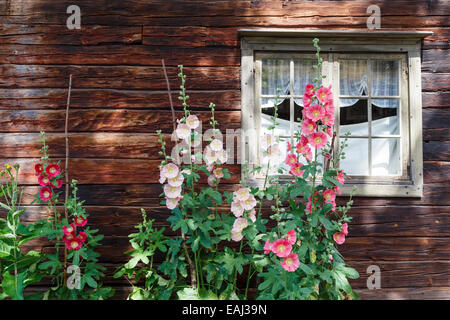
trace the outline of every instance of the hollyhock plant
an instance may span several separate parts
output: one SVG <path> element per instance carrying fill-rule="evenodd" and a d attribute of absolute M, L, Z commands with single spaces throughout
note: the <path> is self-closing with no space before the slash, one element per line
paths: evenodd
<path fill-rule="evenodd" d="M 40 190 L 39 195 L 40 199 L 45 202 L 50 200 L 51 199 L 53 195 L 53 191 L 49 188 L 48 187 L 44 187 Z"/>
<path fill-rule="evenodd" d="M 242 230 L 246 228 L 247 228 L 248 224 L 248 220 L 245 218 L 237 218 L 234 223 L 233 226 L 233 230 Z"/>
<path fill-rule="evenodd" d="M 87 238 L 87 234 L 85 232 L 81 231 L 80 231 L 77 237 L 77 239 L 83 243 Z"/>
<path fill-rule="evenodd" d="M 82 248 L 83 244 L 84 243 L 77 238 L 73 238 L 75 239 L 68 240 L 66 243 L 67 248 L 70 250 L 78 250 Z"/>
<path fill-rule="evenodd" d="M 331 189 L 327 189 L 324 193 L 324 198 L 325 202 L 332 203 L 334 203 L 336 198 L 336 193 Z"/>
<path fill-rule="evenodd" d="M 305 171 L 300 169 L 304 166 L 300 163 L 294 163 L 296 164 L 292 165 L 290 170 L 289 173 L 297 177 L 301 177 L 303 174 L 304 172 Z"/>
<path fill-rule="evenodd" d="M 193 115 L 189 115 L 186 120 L 186 123 L 191 130 L 194 130 L 199 126 L 200 122 L 197 116 Z"/>
<path fill-rule="evenodd" d="M 45 171 L 49 177 L 56 177 L 61 173 L 61 169 L 59 165 L 55 164 L 50 164 L 46 167 Z"/>
<path fill-rule="evenodd" d="M 322 103 L 325 103 L 331 99 L 332 97 L 331 89 L 330 88 L 326 88 L 322 86 L 317 90 L 316 95 L 317 99 Z"/>
<path fill-rule="evenodd" d="M 87 223 L 87 219 L 80 215 L 81 216 L 78 216 L 74 218 L 74 222 L 75 226 L 80 227 L 84 227 Z"/>
<path fill-rule="evenodd" d="M 281 262 L 281 266 L 286 270 L 289 272 L 293 272 L 297 270 L 300 264 L 298 256 L 296 253 L 291 253 L 282 261 Z"/>
<path fill-rule="evenodd" d="M 326 113 L 321 119 L 321 120 L 323 124 L 329 126 L 333 126 L 335 119 L 334 114 L 332 113 Z"/>
<path fill-rule="evenodd" d="M 169 163 L 164 166 L 161 169 L 160 174 L 161 172 L 161 177 L 163 177 L 167 179 L 171 179 L 176 177 L 178 176 L 179 170 L 178 166 L 172 163 Z"/>
<path fill-rule="evenodd" d="M 213 171 L 214 176 L 218 179 L 220 179 L 224 177 L 224 173 L 223 168 L 217 167 L 219 168 L 215 168 Z"/>
<path fill-rule="evenodd" d="M 72 234 L 75 230 L 75 225 L 73 224 L 68 225 L 70 226 L 64 226 L 62 227 L 63 231 L 63 233 L 67 235 Z"/>
<path fill-rule="evenodd" d="M 287 154 L 286 161 L 285 159 L 285 164 L 290 165 L 288 166 L 292 166 L 297 163 L 297 156 L 294 154 Z"/>
<path fill-rule="evenodd" d="M 304 94 L 308 97 L 313 97 L 315 93 L 315 90 L 314 85 L 310 84 L 307 84 L 305 87 L 305 92 Z"/>
<path fill-rule="evenodd" d="M 172 186 L 168 184 L 166 184 L 163 189 L 166 196 L 166 197 L 171 198 L 176 198 L 180 196 L 181 194 L 182 189 L 181 186 Z"/>
<path fill-rule="evenodd" d="M 231 212 L 237 217 L 241 217 L 244 212 L 244 208 L 241 202 L 239 201 L 233 201 L 231 205 Z"/>
<path fill-rule="evenodd" d="M 236 242 L 238 242 L 242 240 L 243 238 L 242 230 L 240 229 L 233 229 L 231 232 L 231 239 Z"/>
<path fill-rule="evenodd" d="M 291 253 L 292 247 L 291 243 L 285 239 L 279 239 L 274 242 L 273 243 L 272 248 L 272 252 L 279 257 L 286 257 Z"/>
<path fill-rule="evenodd" d="M 348 223 L 344 223 L 341 228 L 341 232 L 346 236 L 348 235 Z"/>
<path fill-rule="evenodd" d="M 314 131 L 317 127 L 316 123 L 310 119 L 306 119 L 302 124 L 302 133 L 306 135 L 308 135 L 314 132 Z"/>
<path fill-rule="evenodd" d="M 296 239 L 296 234 L 295 230 L 291 230 L 287 232 L 286 240 L 292 245 L 294 245 L 296 243 L 297 237 Z"/>
<path fill-rule="evenodd" d="M 337 233 L 336 232 L 333 236 L 334 241 L 338 244 L 341 245 L 345 242 L 345 234 L 341 232 Z"/>
<path fill-rule="evenodd" d="M 172 198 L 167 198 L 166 196 L 166 207 L 170 210 L 171 210 L 175 209 L 178 205 L 179 202 L 182 198 L 182 196 L 178 196 L 180 197 Z"/>
<path fill-rule="evenodd" d="M 43 164 L 37 164 L 36 163 L 35 168 L 36 175 L 40 175 L 43 171 Z"/>
<path fill-rule="evenodd" d="M 182 140 L 189 141 L 189 140 L 191 136 L 191 129 L 187 124 L 183 123 L 179 123 L 177 127 L 176 132 L 177 138 Z"/>
<path fill-rule="evenodd" d="M 327 143 L 327 139 L 326 135 L 322 132 L 314 132 L 308 137 L 308 141 L 311 145 L 313 147 L 317 149 L 323 148 L 326 144 Z"/>
<path fill-rule="evenodd" d="M 63 184 L 63 180 L 59 179 L 57 180 L 51 181 L 51 182 L 50 186 L 56 189 L 57 189 L 61 188 Z"/>
<path fill-rule="evenodd" d="M 317 121 L 322 119 L 325 115 L 325 110 L 321 105 L 315 104 L 316 105 L 312 105 L 305 109 L 307 118 L 314 122 L 318 122 Z"/>
<path fill-rule="evenodd" d="M 46 176 L 39 175 L 38 178 L 38 183 L 42 186 L 51 186 L 51 182 L 49 178 Z"/>

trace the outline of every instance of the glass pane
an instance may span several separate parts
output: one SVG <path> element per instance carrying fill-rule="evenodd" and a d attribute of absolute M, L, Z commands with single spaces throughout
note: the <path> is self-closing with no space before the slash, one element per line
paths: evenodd
<path fill-rule="evenodd" d="M 367 104 L 367 100 L 358 100 L 352 105 L 343 107 L 341 98 L 339 112 L 340 110 L 340 135 L 345 135 L 345 133 L 349 132 L 353 135 L 362 136 L 368 136 L 368 123 Z"/>
<path fill-rule="evenodd" d="M 278 106 L 278 121 L 279 125 L 275 129 L 276 134 L 282 136 L 280 135 L 289 136 L 290 134 L 290 99 L 285 98 Z M 261 112 L 261 128 L 264 133 L 266 128 L 270 127 L 273 123 L 271 118 L 274 114 L 274 107 L 275 99 L 271 98 L 261 98 L 261 105 L 262 109 Z"/>
<path fill-rule="evenodd" d="M 317 75 L 317 71 L 313 67 L 315 62 L 312 60 L 294 60 L 294 95 L 304 96 L 305 86 L 308 84 L 314 84 L 313 80 Z M 302 99 L 297 99 L 300 101 L 296 101 L 298 104 L 303 105 Z"/>
<path fill-rule="evenodd" d="M 262 76 L 261 87 L 263 95 L 276 95 L 277 89 L 281 90 L 280 94 L 284 95 L 288 94 L 290 78 L 290 70 L 289 68 L 290 60 L 286 59 L 262 59 Z"/>
<path fill-rule="evenodd" d="M 371 89 L 372 91 L 371 96 L 397 96 L 399 93 L 399 61 L 377 60 L 371 62 L 372 80 Z"/>
<path fill-rule="evenodd" d="M 345 155 L 346 159 L 340 160 L 340 166 L 344 171 L 347 175 L 369 175 L 368 164 L 368 139 L 358 138 L 350 138 L 347 142 L 348 146 L 344 150 Z"/>
<path fill-rule="evenodd" d="M 371 99 L 372 105 L 372 135 L 394 135 L 399 134 L 398 116 L 399 104 L 399 100 L 389 99 Z"/>
<path fill-rule="evenodd" d="M 372 175 L 378 176 L 397 175 L 401 175 L 400 164 L 400 143 L 399 139 L 395 138 L 373 138 L 372 141 Z"/>
<path fill-rule="evenodd" d="M 359 96 L 368 95 L 368 87 L 367 64 L 367 60 L 341 60 L 339 65 L 340 67 L 340 94 L 342 95 Z"/>

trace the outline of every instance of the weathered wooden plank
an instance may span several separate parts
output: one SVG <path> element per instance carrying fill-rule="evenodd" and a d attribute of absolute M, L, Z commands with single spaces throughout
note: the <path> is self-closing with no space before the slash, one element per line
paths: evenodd
<path fill-rule="evenodd" d="M 423 117 L 423 125 L 424 131 L 427 129 L 443 128 L 447 128 L 449 123 L 450 123 L 450 109 L 441 109 L 425 108 L 422 113 Z"/>
<path fill-rule="evenodd" d="M 73 89 L 71 93 L 71 109 L 80 108 L 102 108 L 106 109 L 110 108 L 133 109 L 158 109 L 169 110 L 169 100 L 167 92 L 159 91 L 123 90 L 101 89 Z M 0 109 L 65 109 L 67 100 L 67 89 L 0 89 Z M 187 93 L 190 97 L 188 101 L 192 110 L 209 109 L 209 103 L 212 102 L 216 104 L 216 110 L 240 110 L 240 90 L 208 91 L 199 91 L 187 90 Z M 172 92 L 173 103 L 175 108 L 181 109 L 182 107 L 178 99 L 178 92 Z"/>
<path fill-rule="evenodd" d="M 425 108 L 446 108 L 450 107 L 450 92 L 443 92 L 437 91 L 439 92 L 422 92 L 422 107 Z"/>
<path fill-rule="evenodd" d="M 423 171 L 424 175 L 424 182 L 426 183 L 441 182 L 446 182 L 450 181 L 450 172 L 449 168 L 450 166 L 450 162 L 434 161 L 424 161 Z"/>
<path fill-rule="evenodd" d="M 450 142 L 446 141 L 445 142 L 429 141 L 430 142 L 426 142 L 423 144 L 424 150 L 424 160 L 444 161 L 448 161 L 449 158 L 450 160 Z"/>
<path fill-rule="evenodd" d="M 120 131 L 124 132 L 155 133 L 157 129 L 167 133 L 173 132 L 172 120 L 172 116 L 169 110 L 161 111 L 157 112 L 149 110 L 128 110 L 124 109 L 112 110 L 78 109 L 70 111 L 69 118 L 69 124 L 68 131 L 74 132 Z M 52 132 L 63 132 L 65 121 L 65 110 L 32 110 L 20 111 L 0 110 L 0 132 L 37 132 L 41 131 Z M 216 119 L 219 123 L 219 129 L 236 129 L 240 128 L 240 112 L 235 111 L 231 112 L 223 112 L 216 112 Z M 202 122 L 204 130 L 209 127 L 210 112 L 197 112 L 196 114 Z M 185 114 L 180 112 L 176 112 L 176 118 L 179 119 Z"/>
<path fill-rule="evenodd" d="M 76 46 L 52 45 L 35 45 L 31 46 L 25 45 L 5 44 L 0 46 L 0 63 L 7 64 L 58 64 L 93 65 L 134 65 L 161 66 L 161 59 L 165 59 L 166 66 L 177 66 L 181 64 L 187 66 L 239 66 L 240 60 L 240 51 L 236 48 L 185 48 L 173 47 L 132 45 L 134 46 L 120 45 Z"/>
<path fill-rule="evenodd" d="M 412 287 L 408 288 L 393 288 L 376 290 L 362 289 L 356 290 L 360 296 L 364 300 L 446 300 L 450 299 L 450 287 L 434 288 L 429 288 Z M 127 289 L 124 288 L 123 290 L 118 290 L 118 297 L 126 297 Z"/>
<path fill-rule="evenodd" d="M 431 50 L 422 50 L 422 72 L 427 73 L 425 72 L 440 73 L 450 73 L 450 51 L 441 49 L 433 49 Z"/>
<path fill-rule="evenodd" d="M 7 88 L 68 88 L 69 74 L 72 74 L 72 88 L 94 89 L 98 88 L 130 90 L 166 90 L 167 86 L 160 60 L 160 65 L 156 67 L 122 66 L 61 66 L 55 65 L 51 66 L 39 65 L 18 65 L 12 64 L 0 65 L 0 87 Z M 187 76 L 186 87 L 191 90 L 202 89 L 214 90 L 233 89 L 240 89 L 240 72 L 239 67 L 185 67 L 183 73 Z M 178 75 L 179 69 L 175 67 L 167 67 L 167 73 L 171 87 L 175 89 L 179 88 L 181 81 Z"/>
<path fill-rule="evenodd" d="M 125 159 L 70 159 L 69 162 L 70 171 L 69 180 L 75 179 L 81 184 L 110 184 L 157 183 L 159 180 L 159 160 Z M 21 167 L 19 175 L 19 183 L 30 185 L 36 184 L 37 178 L 34 171 L 34 165 L 38 163 L 39 159 L 15 160 L 0 158 L 0 167 L 5 167 L 6 164 L 13 163 L 18 163 Z M 232 178 L 225 182 L 238 184 L 240 176 L 240 165 L 225 165 L 229 170 Z"/>
<path fill-rule="evenodd" d="M 16 25 L 0 24 L 0 42 L 3 44 L 17 44 L 32 45 L 55 44 L 78 45 L 96 45 L 108 43 L 114 43 L 131 44 L 142 43 L 142 26 L 83 26 L 82 30 L 69 30 L 66 25 Z"/>
<path fill-rule="evenodd" d="M 450 89 L 450 73 L 422 73 L 422 90 L 425 91 L 449 91 Z"/>

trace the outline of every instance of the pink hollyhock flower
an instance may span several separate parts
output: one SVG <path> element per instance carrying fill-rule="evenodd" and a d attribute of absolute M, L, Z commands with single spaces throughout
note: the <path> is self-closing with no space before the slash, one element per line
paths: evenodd
<path fill-rule="evenodd" d="M 38 179 L 38 183 L 42 186 L 51 186 L 51 183 L 50 179 L 46 176 L 39 175 Z"/>
<path fill-rule="evenodd" d="M 344 184 L 345 180 L 345 178 L 343 170 L 342 169 L 339 173 L 338 171 L 337 177 L 336 179 L 339 183 Z"/>
<path fill-rule="evenodd" d="M 289 172 L 291 174 L 298 177 L 302 176 L 304 172 L 304 170 L 301 170 L 303 164 L 299 163 L 295 163 L 291 168 Z"/>
<path fill-rule="evenodd" d="M 286 239 L 291 245 L 295 244 L 296 240 L 296 235 L 295 230 L 289 230 L 287 234 Z"/>
<path fill-rule="evenodd" d="M 59 187 L 60 189 L 63 184 L 63 182 L 60 178 L 59 180 L 52 182 L 51 181 L 51 186 L 54 188 L 58 189 Z"/>
<path fill-rule="evenodd" d="M 161 176 L 165 178 L 170 179 L 177 177 L 179 173 L 179 169 L 177 165 L 173 163 L 169 163 L 167 164 L 161 168 Z"/>
<path fill-rule="evenodd" d="M 211 150 L 217 152 L 221 151 L 223 148 L 223 143 L 222 141 L 218 139 L 215 139 L 211 141 L 210 146 Z"/>
<path fill-rule="evenodd" d="M 75 238 L 71 240 L 66 242 L 66 245 L 68 248 L 69 249 L 77 250 L 81 248 L 82 246 L 82 241 L 81 241 L 76 238 Z"/>
<path fill-rule="evenodd" d="M 329 258 L 329 260 L 332 261 L 334 260 L 332 255 L 330 253 Z"/>
<path fill-rule="evenodd" d="M 303 103 L 303 108 L 304 108 L 303 110 L 311 105 L 312 101 L 313 98 L 309 96 L 305 95 L 304 95 L 302 99 Z"/>
<path fill-rule="evenodd" d="M 82 227 L 86 225 L 87 223 L 87 219 L 81 216 L 76 216 L 74 220 L 74 224 L 79 227 Z"/>
<path fill-rule="evenodd" d="M 326 132 L 328 136 L 332 137 L 333 136 L 333 132 L 331 127 L 326 127 Z"/>
<path fill-rule="evenodd" d="M 255 207 L 257 203 L 255 198 L 253 194 L 250 194 L 250 195 L 246 200 L 242 201 L 242 205 L 245 210 L 251 210 Z"/>
<path fill-rule="evenodd" d="M 317 105 L 312 105 L 306 109 L 306 113 L 307 117 L 308 118 L 315 122 L 321 119 L 325 116 L 325 110 L 321 105 L 315 104 Z"/>
<path fill-rule="evenodd" d="M 218 183 L 219 179 L 217 179 L 214 175 L 210 175 L 209 177 L 208 175 L 207 181 L 208 185 L 212 187 L 215 187 Z"/>
<path fill-rule="evenodd" d="M 47 201 L 51 199 L 53 194 L 53 193 L 51 189 L 47 187 L 44 187 L 40 190 L 39 195 L 41 200 L 43 201 Z"/>
<path fill-rule="evenodd" d="M 199 120 L 197 116 L 193 115 L 189 115 L 186 120 L 186 123 L 188 127 L 192 130 L 196 129 L 199 125 Z"/>
<path fill-rule="evenodd" d="M 74 224 L 70 224 L 69 226 L 65 226 L 61 227 L 63 228 L 63 233 L 67 235 L 71 234 L 75 231 L 75 227 Z"/>
<path fill-rule="evenodd" d="M 184 180 L 184 176 L 180 173 L 174 178 L 172 178 L 167 180 L 169 185 L 173 187 L 177 187 L 181 186 Z"/>
<path fill-rule="evenodd" d="M 165 196 L 169 198 L 176 198 L 181 195 L 182 188 L 180 186 L 176 187 L 166 184 L 163 189 L 164 191 Z"/>
<path fill-rule="evenodd" d="M 344 243 L 345 241 L 345 234 L 343 233 L 335 233 L 333 236 L 334 241 L 338 244 L 340 245 Z"/>
<path fill-rule="evenodd" d="M 281 266 L 286 270 L 289 272 L 293 272 L 297 270 L 299 266 L 300 263 L 299 262 L 298 255 L 295 253 L 291 253 L 281 262 Z"/>
<path fill-rule="evenodd" d="M 327 160 L 331 160 L 331 156 L 328 152 L 327 154 L 326 152 L 325 157 Z"/>
<path fill-rule="evenodd" d="M 305 95 L 309 97 L 313 97 L 315 93 L 315 90 L 314 85 L 310 84 L 307 84 L 305 87 Z"/>
<path fill-rule="evenodd" d="M 187 141 L 189 141 L 191 135 L 191 131 L 190 127 L 187 124 L 183 123 L 179 123 L 175 131 L 178 138 L 179 139 Z"/>
<path fill-rule="evenodd" d="M 238 218 L 234 221 L 233 228 L 235 230 L 241 230 L 245 229 L 248 225 L 248 220 L 245 218 Z"/>
<path fill-rule="evenodd" d="M 310 143 L 314 148 L 318 149 L 322 148 L 326 145 L 327 141 L 327 139 L 326 135 L 322 132 L 316 132 L 312 134 L 308 137 L 309 144 Z"/>
<path fill-rule="evenodd" d="M 80 231 L 78 236 L 77 239 L 83 243 L 87 238 L 87 234 L 85 232 L 81 231 Z"/>
<path fill-rule="evenodd" d="M 334 113 L 334 108 L 333 99 L 331 98 L 326 101 L 325 101 L 323 106 L 326 111 L 326 113 L 332 113 L 330 114 Z"/>
<path fill-rule="evenodd" d="M 256 222 L 256 211 L 257 210 L 253 209 L 249 212 L 249 217 L 250 219 L 253 223 Z"/>
<path fill-rule="evenodd" d="M 59 165 L 55 164 L 51 164 L 47 166 L 45 171 L 49 177 L 55 177 L 59 175 L 61 171 L 61 169 Z"/>
<path fill-rule="evenodd" d="M 216 178 L 219 179 L 223 178 L 224 176 L 223 168 L 217 168 L 213 170 L 213 173 Z"/>
<path fill-rule="evenodd" d="M 231 238 L 232 240 L 237 242 L 241 241 L 243 237 L 242 230 L 238 230 L 232 229 L 231 234 Z"/>
<path fill-rule="evenodd" d="M 267 254 L 271 252 L 272 251 L 273 243 L 268 240 L 270 239 L 267 239 L 265 244 L 264 247 L 264 253 Z"/>
<path fill-rule="evenodd" d="M 341 193 L 339 186 L 335 185 L 334 188 L 335 191 L 339 196 Z"/>
<path fill-rule="evenodd" d="M 298 142 L 296 146 L 297 152 L 304 155 L 309 153 L 311 151 L 309 146 L 308 145 L 308 138 L 307 138 L 303 135 L 302 135 L 299 142 Z"/>
<path fill-rule="evenodd" d="M 322 118 L 322 120 L 321 120 L 323 124 L 329 126 L 333 126 L 335 119 L 334 115 L 331 113 L 326 113 Z"/>
<path fill-rule="evenodd" d="M 348 235 L 348 223 L 344 223 L 341 228 L 341 232 L 346 236 Z"/>
<path fill-rule="evenodd" d="M 301 129 L 303 134 L 308 135 L 312 133 L 313 133 L 317 126 L 316 123 L 309 119 L 305 119 L 307 120 L 303 121 Z"/>
<path fill-rule="evenodd" d="M 293 166 L 296 162 L 297 164 L 297 156 L 294 154 L 287 154 L 286 158 L 285 163 L 286 164 L 290 166 Z"/>
<path fill-rule="evenodd" d="M 250 192 L 248 188 L 241 188 L 234 192 L 234 196 L 237 201 L 242 201 L 247 200 L 250 196 Z"/>
<path fill-rule="evenodd" d="M 319 88 L 316 93 L 316 96 L 319 101 L 319 102 L 324 103 L 331 99 L 332 99 L 331 85 L 329 88 L 326 88 L 322 86 L 322 87 Z"/>
<path fill-rule="evenodd" d="M 172 198 L 166 198 L 166 207 L 170 210 L 171 210 L 175 209 L 178 205 L 180 199 L 182 199 L 182 196 L 178 196 L 180 197 Z"/>
<path fill-rule="evenodd" d="M 291 144 L 288 140 L 287 145 L 287 152 L 290 152 L 292 147 L 291 148 Z"/>
<path fill-rule="evenodd" d="M 233 201 L 231 205 L 231 210 L 233 214 L 237 217 L 243 216 L 242 215 L 244 211 L 244 208 L 240 201 Z"/>
<path fill-rule="evenodd" d="M 335 201 L 336 197 L 336 193 L 331 189 L 327 189 L 324 193 L 324 198 L 325 202 L 330 203 L 336 202 Z"/>
<path fill-rule="evenodd" d="M 41 174 L 43 170 L 43 165 L 41 164 L 37 164 L 35 165 L 35 169 L 36 175 L 37 175 Z"/>
<path fill-rule="evenodd" d="M 283 239 L 277 239 L 273 244 L 272 248 L 272 252 L 278 256 L 279 257 L 286 257 L 291 253 L 292 247 L 292 246 L 287 240 Z"/>

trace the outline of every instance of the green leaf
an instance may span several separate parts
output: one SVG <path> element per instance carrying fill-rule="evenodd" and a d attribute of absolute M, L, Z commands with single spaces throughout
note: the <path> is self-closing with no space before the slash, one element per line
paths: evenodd
<path fill-rule="evenodd" d="M 305 272 L 308 275 L 313 275 L 314 273 L 312 269 L 308 266 L 305 264 L 301 262 L 300 262 L 299 266 L 301 270 Z"/>
<path fill-rule="evenodd" d="M 14 300 L 24 300 L 23 293 L 23 291 L 25 287 L 25 281 L 27 276 L 26 271 L 19 273 L 16 277 L 8 272 L 3 273 L 2 287 L 5 293 Z"/>

